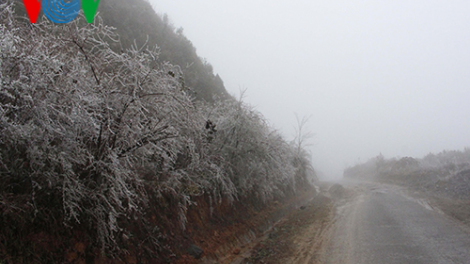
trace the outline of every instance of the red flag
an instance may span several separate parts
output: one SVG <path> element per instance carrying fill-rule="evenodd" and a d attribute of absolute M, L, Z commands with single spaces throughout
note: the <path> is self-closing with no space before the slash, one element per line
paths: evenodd
<path fill-rule="evenodd" d="M 23 0 L 23 2 L 29 17 L 31 23 L 36 23 L 40 11 L 41 5 L 41 0 Z"/>

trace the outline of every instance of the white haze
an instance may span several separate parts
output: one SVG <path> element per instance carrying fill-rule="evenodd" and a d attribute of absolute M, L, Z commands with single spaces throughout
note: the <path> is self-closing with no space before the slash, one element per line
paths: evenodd
<path fill-rule="evenodd" d="M 384 1 L 332 0 L 324 1 L 284 0 L 272 1 L 184 0 L 150 0 L 158 14 L 167 13 L 175 27 L 184 27 L 184 33 L 193 43 L 199 55 L 207 59 L 224 81 L 226 87 L 231 94 L 238 95 L 240 90 L 247 89 L 245 101 L 256 107 L 266 118 L 288 138 L 294 136 L 295 112 L 300 116 L 311 116 L 309 130 L 316 134 L 311 149 L 314 165 L 329 178 L 340 178 L 344 167 L 366 160 L 381 153 L 386 157 L 405 156 L 419 157 L 431 152 L 438 152 L 445 149 L 462 149 L 470 144 L 470 1 Z"/>

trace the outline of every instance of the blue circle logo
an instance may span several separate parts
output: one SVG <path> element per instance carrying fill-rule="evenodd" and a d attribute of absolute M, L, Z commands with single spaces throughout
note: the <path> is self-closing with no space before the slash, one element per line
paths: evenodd
<path fill-rule="evenodd" d="M 80 0 L 42 0 L 42 8 L 46 17 L 50 20 L 55 23 L 66 23 L 70 22 L 75 19 L 78 14 L 80 10 L 81 5 L 80 4 Z"/>

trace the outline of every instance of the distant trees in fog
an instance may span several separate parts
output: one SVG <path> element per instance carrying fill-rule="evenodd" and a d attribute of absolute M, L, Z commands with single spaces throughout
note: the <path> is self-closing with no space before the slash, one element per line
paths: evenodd
<path fill-rule="evenodd" d="M 437 154 L 430 153 L 421 159 L 408 157 L 385 159 L 382 154 L 363 163 L 345 169 L 344 174 L 345 177 L 355 177 L 359 178 L 370 177 L 380 178 L 393 177 L 403 177 L 420 174 L 428 174 L 434 180 L 440 180 L 449 178 L 463 171 L 470 169 L 470 148 L 466 148 L 462 151 L 443 151 Z"/>

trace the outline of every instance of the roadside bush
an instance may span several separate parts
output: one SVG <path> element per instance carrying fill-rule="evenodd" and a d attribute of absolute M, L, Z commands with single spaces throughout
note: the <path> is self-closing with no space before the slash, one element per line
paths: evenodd
<path fill-rule="evenodd" d="M 265 202 L 295 190 L 296 170 L 300 165 L 294 163 L 294 149 L 280 135 L 269 127 L 263 117 L 241 101 L 231 99 L 219 102 L 215 105 L 195 101 L 188 95 L 179 66 L 158 62 L 159 50 L 155 48 L 134 46 L 128 50 L 116 53 L 109 45 L 120 38 L 97 17 L 95 24 L 83 25 L 80 19 L 65 25 L 55 25 L 45 20 L 39 24 L 20 23 L 14 16 L 11 0 L 0 3 L 0 195 L 1 223 L 17 230 L 30 226 L 30 232 L 53 233 L 60 229 L 62 237 L 67 229 L 85 231 L 93 247 L 111 255 L 119 253 L 126 239 L 133 238 L 147 243 L 145 247 L 139 242 L 137 248 L 146 248 L 150 253 L 164 251 L 165 227 L 150 218 L 150 214 L 160 214 L 157 219 L 177 217 L 179 227 L 184 230 L 186 223 L 186 211 L 195 196 L 208 195 L 215 202 L 244 198 L 248 198 Z M 21 254 L 21 244 L 9 244 L 12 235 L 21 235 L 2 228 L 0 232 L 0 253 L 8 255 Z M 135 237 L 137 230 L 146 238 Z M 24 219 L 21 223 L 15 223 L 14 219 Z"/>

